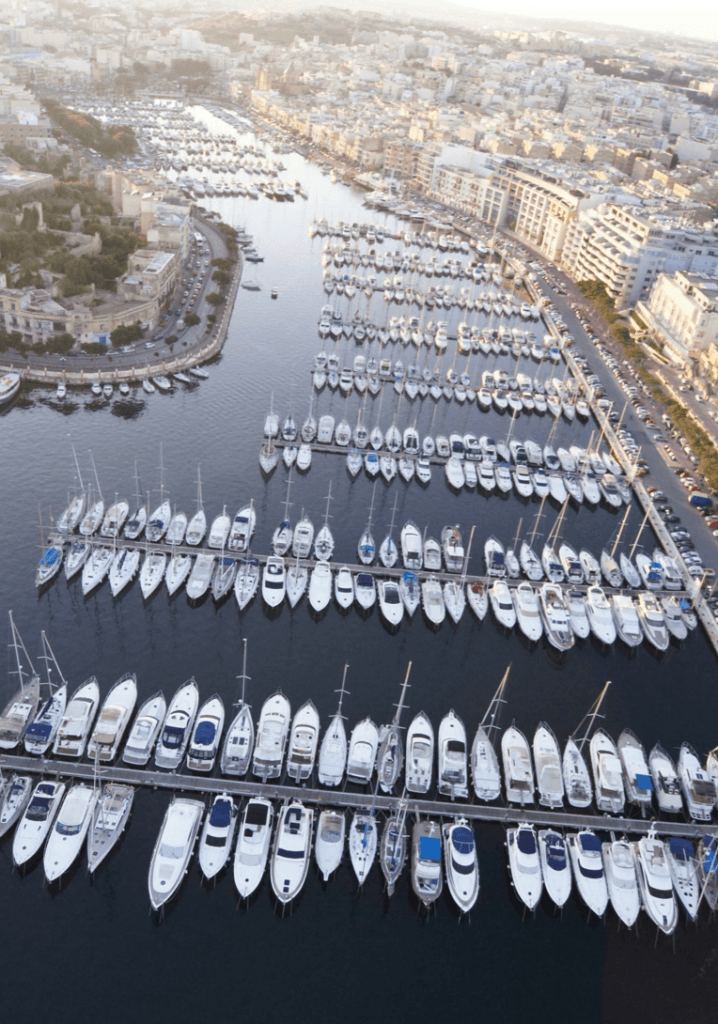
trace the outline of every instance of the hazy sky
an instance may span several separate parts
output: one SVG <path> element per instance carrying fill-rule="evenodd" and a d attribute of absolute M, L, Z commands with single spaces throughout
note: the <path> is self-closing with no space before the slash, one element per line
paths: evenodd
<path fill-rule="evenodd" d="M 455 0 L 459 5 L 475 7 L 479 10 L 495 10 L 507 13 L 570 19 L 576 21 L 586 20 L 646 28 L 709 39 L 718 39 L 718 6 L 711 0 L 644 0 L 602 0 L 589 4 L 578 4 L 573 0 L 514 0 L 504 0 L 495 5 L 489 0 Z"/>

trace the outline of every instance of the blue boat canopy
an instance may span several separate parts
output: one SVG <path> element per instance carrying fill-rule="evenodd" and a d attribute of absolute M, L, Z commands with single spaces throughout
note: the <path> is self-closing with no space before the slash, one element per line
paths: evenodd
<path fill-rule="evenodd" d="M 592 833 L 582 833 L 578 835 L 583 850 L 589 852 L 596 852 L 600 853 L 601 849 L 601 843 L 598 837 Z"/>
<path fill-rule="evenodd" d="M 650 775 L 636 773 L 636 785 L 642 790 L 649 791 L 653 790 L 653 784 Z"/>
<path fill-rule="evenodd" d="M 230 800 L 226 799 L 220 799 L 215 802 L 212 808 L 210 816 L 210 825 L 219 828 L 225 828 L 229 826 L 231 819 L 231 812 L 232 804 Z"/>
<path fill-rule="evenodd" d="M 405 571 L 403 574 L 404 581 L 409 582 L 414 582 L 418 579 L 416 573 L 409 571 Z"/>
<path fill-rule="evenodd" d="M 198 724 L 195 734 L 195 743 L 203 745 L 208 745 L 213 742 L 216 734 L 216 724 L 213 722 L 203 721 Z"/>
<path fill-rule="evenodd" d="M 26 737 L 40 741 L 49 739 L 53 727 L 47 722 L 32 722 L 26 731 Z"/>
<path fill-rule="evenodd" d="M 492 554 L 492 560 L 493 564 L 498 565 L 503 565 L 505 560 L 504 558 L 504 554 L 497 551 Z"/>
<path fill-rule="evenodd" d="M 373 576 L 368 573 L 359 573 L 357 577 L 357 584 L 361 586 L 373 586 L 374 580 Z"/>
<path fill-rule="evenodd" d="M 694 855 L 694 849 L 692 844 L 689 840 L 682 838 L 674 837 L 669 839 L 669 848 L 670 852 L 675 859 L 683 861 L 689 861 L 693 859 Z"/>
<path fill-rule="evenodd" d="M 438 838 L 422 836 L 420 839 L 420 860 L 439 863 L 441 859 L 441 844 Z"/>
<path fill-rule="evenodd" d="M 473 832 L 467 827 L 461 826 L 454 829 L 452 833 L 452 842 L 455 848 L 459 853 L 467 855 L 472 853 L 475 844 Z"/>
<path fill-rule="evenodd" d="M 546 845 L 546 858 L 547 864 L 553 871 L 561 871 L 566 868 L 567 862 L 565 843 L 562 837 L 557 834 L 552 834 L 547 838 Z"/>
<path fill-rule="evenodd" d="M 536 853 L 536 840 L 533 831 L 526 829 L 522 829 L 517 832 L 516 840 L 519 851 L 527 855 L 532 855 Z"/>

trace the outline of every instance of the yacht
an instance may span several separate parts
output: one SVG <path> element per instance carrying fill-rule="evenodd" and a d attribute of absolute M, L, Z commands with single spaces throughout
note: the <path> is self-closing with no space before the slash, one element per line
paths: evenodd
<path fill-rule="evenodd" d="M 507 800 L 512 803 L 518 803 L 522 806 L 533 804 L 534 800 L 534 778 L 529 747 L 528 743 L 524 735 L 513 724 L 504 733 L 501 740 L 501 747 Z"/>
<path fill-rule="evenodd" d="M 439 726 L 437 752 L 437 769 L 439 793 L 452 799 L 468 797 L 468 773 L 466 731 L 462 721 L 452 709 L 442 720 Z"/>
<path fill-rule="evenodd" d="M 202 705 L 197 716 L 192 733 L 187 755 L 187 767 L 191 770 L 203 772 L 210 772 L 214 766 L 224 725 L 225 713 L 223 701 L 216 693 Z"/>
<path fill-rule="evenodd" d="M 680 814 L 683 809 L 683 804 L 680 781 L 675 765 L 672 759 L 660 744 L 656 744 L 651 751 L 648 761 L 649 769 L 657 802 L 661 814 Z"/>
<path fill-rule="evenodd" d="M 535 592 L 528 582 L 524 581 L 510 591 L 510 596 L 513 601 L 516 618 L 520 628 L 528 640 L 536 642 L 540 639 L 543 633 L 543 626 L 540 614 L 539 602 Z M 494 593 L 494 589 L 500 581 L 495 581 L 491 588 L 492 595 Z"/>
<path fill-rule="evenodd" d="M 557 907 L 562 908 L 566 902 L 571 892 L 572 882 L 570 863 L 566 842 L 563 835 L 552 829 L 538 831 L 538 842 L 541 870 L 547 893 Z"/>
<path fill-rule="evenodd" d="M 488 591 L 485 580 L 473 580 L 466 584 L 466 594 L 469 605 L 474 613 L 481 622 L 484 619 L 488 610 Z"/>
<path fill-rule="evenodd" d="M 308 598 L 310 606 L 316 614 L 320 614 L 328 607 L 332 594 L 332 574 L 330 562 L 322 560 L 317 562 L 310 576 Z"/>
<path fill-rule="evenodd" d="M 172 513 L 169 501 L 165 500 L 149 515 L 145 528 L 145 536 L 149 542 L 159 542 L 164 536 L 168 528 Z"/>
<path fill-rule="evenodd" d="M 582 829 L 577 833 L 568 833 L 567 840 L 573 869 L 573 873 L 579 894 L 589 909 L 599 917 L 604 914 L 608 903 L 608 891 L 601 853 L 601 842 L 591 829 Z"/>
<path fill-rule="evenodd" d="M 249 768 L 254 740 L 254 726 L 248 705 L 241 701 L 238 706 L 238 710 L 228 729 L 222 751 L 220 763 L 222 773 L 231 776 L 244 776 Z"/>
<path fill-rule="evenodd" d="M 626 839 L 619 839 L 602 843 L 603 862 L 608 893 L 613 908 L 619 918 L 628 928 L 632 928 L 636 921 L 641 907 L 641 898 L 636 875 L 635 863 L 631 845 Z"/>
<path fill-rule="evenodd" d="M 374 577 L 371 573 L 365 572 L 360 572 L 354 578 L 354 596 L 357 603 L 363 610 L 367 611 L 373 607 L 376 602 L 377 591 Z"/>
<path fill-rule="evenodd" d="M 256 525 L 256 515 L 252 503 L 239 510 L 231 525 L 226 545 L 229 550 L 243 553 L 247 550 Z"/>
<path fill-rule="evenodd" d="M 676 597 L 671 594 L 659 598 L 660 606 L 664 614 L 666 626 L 670 635 L 681 641 L 687 638 L 688 632 L 688 628 L 682 614 L 680 606 Z"/>
<path fill-rule="evenodd" d="M 394 579 L 380 580 L 377 586 L 377 591 L 380 609 L 387 623 L 392 629 L 396 629 L 400 624 L 404 613 L 404 605 L 399 586 Z"/>
<path fill-rule="evenodd" d="M 676 896 L 691 920 L 695 920 L 697 916 L 701 893 L 701 887 L 699 883 L 699 873 L 693 845 L 688 839 L 673 837 L 668 840 L 667 847 L 669 868 L 674 891 Z"/>
<path fill-rule="evenodd" d="M 422 538 L 417 526 L 412 521 L 408 521 L 401 530 L 401 550 L 404 567 L 408 570 L 416 572 L 420 571 L 423 565 L 422 548 Z"/>
<path fill-rule="evenodd" d="M 204 801 L 182 797 L 175 797 L 168 806 L 154 849 L 150 864 L 148 876 L 148 885 L 150 900 L 153 908 L 157 910 L 171 898 L 179 887 L 186 873 L 197 838 L 204 810 Z"/>
<path fill-rule="evenodd" d="M 610 736 L 600 728 L 593 735 L 590 742 L 590 752 L 595 786 L 596 804 L 599 811 L 622 815 L 625 805 L 625 795 L 622 774 L 622 769 L 616 746 Z"/>
<path fill-rule="evenodd" d="M 639 806 L 643 815 L 650 811 L 652 804 L 652 797 L 653 785 L 644 749 L 641 743 L 630 729 L 624 729 L 618 739 L 617 745 L 619 756 L 623 766 L 625 790 L 628 801 Z"/>
<path fill-rule="evenodd" d="M 357 724 L 352 731 L 349 746 L 346 770 L 348 781 L 359 783 L 366 783 L 370 781 L 374 771 L 379 741 L 379 731 L 371 719 L 367 718 Z"/>
<path fill-rule="evenodd" d="M 325 809 L 320 813 L 317 828 L 315 844 L 315 855 L 318 867 L 325 882 L 329 879 L 330 875 L 339 867 L 344 852 L 346 821 L 344 813 L 330 809 Z"/>
<path fill-rule="evenodd" d="M 334 580 L 334 595 L 338 605 L 342 608 L 346 609 L 350 608 L 354 600 L 354 583 L 350 571 L 346 565 L 338 570 Z"/>
<path fill-rule="evenodd" d="M 547 581 L 541 587 L 539 591 L 540 608 L 546 635 L 551 645 L 560 651 L 567 651 L 575 644 L 575 637 L 571 627 L 569 617 L 560 587 Z"/>
<path fill-rule="evenodd" d="M 498 758 L 495 750 L 486 730 L 480 725 L 473 741 L 471 753 L 471 771 L 474 790 L 478 798 L 487 801 L 492 801 L 500 797 L 501 787 L 501 779 Z"/>
<path fill-rule="evenodd" d="M 412 721 L 407 731 L 406 748 L 406 766 L 405 770 L 406 788 L 410 793 L 426 794 L 431 786 L 433 771 L 434 749 L 434 730 L 428 717 L 424 712 L 420 712 Z"/>
<path fill-rule="evenodd" d="M 299 895 L 306 879 L 310 860 L 314 813 L 313 808 L 305 808 L 301 802 L 296 801 L 282 807 L 279 813 L 270 868 L 270 881 L 276 897 L 284 905 Z"/>
<path fill-rule="evenodd" d="M 274 811 L 271 801 L 260 797 L 249 798 L 245 806 L 240 826 L 238 839 L 234 857 L 233 870 L 234 881 L 241 898 L 248 898 L 256 889 L 260 883 L 264 873 L 269 852 Z"/>
<path fill-rule="evenodd" d="M 165 542 L 172 546 L 182 544 L 185 538 L 188 522 L 187 515 L 183 512 L 176 512 L 172 517 L 168 526 L 165 538 Z"/>
<path fill-rule="evenodd" d="M 259 586 L 260 576 L 260 572 L 259 565 L 256 559 L 250 559 L 243 562 L 239 567 L 235 578 L 234 589 L 235 596 L 239 609 L 243 610 L 255 595 Z"/>
<path fill-rule="evenodd" d="M 630 594 L 618 593 L 611 596 L 611 608 L 618 636 L 630 647 L 636 647 L 642 642 L 644 636 L 635 603 Z"/>
<path fill-rule="evenodd" d="M 76 689 L 66 707 L 53 746 L 53 755 L 75 758 L 80 758 L 84 753 L 89 735 L 99 703 L 99 687 L 96 679 L 93 675 Z"/>
<path fill-rule="evenodd" d="M 53 882 L 60 878 L 72 865 L 79 854 L 84 843 L 92 818 L 98 795 L 93 788 L 83 783 L 76 783 L 68 791 L 58 812 L 49 834 L 43 856 L 43 865 L 47 882 Z"/>
<path fill-rule="evenodd" d="M 62 564 L 64 552 L 64 548 L 62 543 L 48 545 L 44 550 L 36 570 L 35 579 L 35 583 L 37 587 L 41 587 L 53 579 L 60 569 Z"/>
<path fill-rule="evenodd" d="M 586 596 L 586 608 L 592 632 L 600 642 L 608 645 L 613 643 L 616 638 L 616 628 L 611 610 L 611 606 L 601 587 L 593 585 L 588 588 Z"/>
<path fill-rule="evenodd" d="M 373 811 L 368 814 L 356 810 L 353 817 L 349 833 L 349 850 L 351 863 L 360 887 L 363 884 L 373 864 L 377 852 L 378 840 L 377 822 Z"/>
<path fill-rule="evenodd" d="M 564 750 L 562 765 L 562 772 L 567 801 L 572 807 L 582 809 L 590 806 L 593 799 L 593 788 L 587 764 L 579 748 L 573 738 L 569 737 Z"/>
<path fill-rule="evenodd" d="M 561 757 L 558 742 L 552 730 L 545 722 L 541 722 L 535 732 L 533 743 L 533 752 L 537 786 L 539 793 L 539 804 L 552 809 L 563 808 L 564 788 Z"/>
<path fill-rule="evenodd" d="M 427 907 L 437 899 L 443 889 L 443 876 L 441 862 L 441 827 L 438 822 L 431 820 L 419 820 L 413 825 L 412 844 L 412 887 L 417 898 Z"/>
<path fill-rule="evenodd" d="M 318 761 L 318 781 L 323 785 L 334 787 L 339 786 L 343 779 L 347 761 L 348 747 L 343 717 L 339 710 L 330 722 L 322 740 L 320 747 Z"/>
<path fill-rule="evenodd" d="M 305 559 L 310 557 L 314 535 L 314 528 L 310 519 L 303 514 L 294 530 L 292 546 L 292 552 L 295 558 L 300 558 Z"/>
<path fill-rule="evenodd" d="M 440 572 L 442 567 L 441 554 L 441 547 L 438 541 L 434 538 L 429 536 L 425 538 L 423 545 L 423 556 L 424 570 L 428 572 Z"/>
<path fill-rule="evenodd" d="M 653 835 L 649 834 L 632 843 L 632 847 L 638 883 L 644 908 L 651 919 L 666 934 L 671 934 L 675 929 L 678 918 L 677 903 L 674 894 L 667 852 L 664 843 Z"/>
<path fill-rule="evenodd" d="M 137 698 L 137 686 L 135 674 L 129 673 L 120 678 L 107 695 L 102 707 L 87 747 L 87 755 L 90 760 L 106 763 L 113 761 L 133 713 Z"/>
<path fill-rule="evenodd" d="M 232 523 L 224 508 L 222 513 L 215 517 L 211 525 L 207 542 L 208 547 L 214 549 L 223 549 L 226 545 Z"/>
<path fill-rule="evenodd" d="M 712 811 L 716 801 L 716 787 L 710 775 L 705 771 L 700 762 L 695 751 L 689 744 L 684 742 L 680 749 L 678 764 L 678 773 L 686 807 L 692 820 L 711 821 Z"/>
<path fill-rule="evenodd" d="M 290 733 L 287 760 L 287 775 L 297 782 L 302 782 L 311 776 L 314 766 L 318 744 L 320 722 L 318 712 L 310 699 L 295 713 Z"/>
<path fill-rule="evenodd" d="M 122 549 L 115 552 L 108 573 L 109 586 L 113 597 L 117 596 L 132 580 L 136 574 L 139 566 L 141 551 L 136 549 Z"/>
<path fill-rule="evenodd" d="M 565 595 L 565 602 L 571 628 L 575 636 L 580 639 L 585 639 L 589 636 L 591 629 L 587 607 L 587 602 L 584 592 L 577 588 L 567 588 Z"/>
<path fill-rule="evenodd" d="M 4 835 L 9 829 L 13 827 L 18 819 L 23 813 L 31 797 L 33 790 L 33 778 L 28 775 L 19 775 L 14 773 L 0 791 L 0 836 Z"/>
<path fill-rule="evenodd" d="M 43 756 L 54 741 L 65 711 L 67 699 L 67 686 L 65 682 L 41 705 L 35 716 L 26 729 L 23 739 L 23 743 L 27 753 L 39 756 Z"/>
<path fill-rule="evenodd" d="M 286 591 L 286 575 L 284 559 L 280 557 L 271 555 L 267 559 L 262 576 L 262 596 L 266 604 L 271 608 L 278 607 L 283 602 Z"/>
<path fill-rule="evenodd" d="M 165 576 L 167 563 L 167 556 L 164 551 L 148 550 L 145 556 L 140 573 L 140 586 L 143 598 L 148 599 L 157 589 Z M 208 557 L 200 555 L 197 560 L 196 567 L 200 564 L 202 557 Z"/>
<path fill-rule="evenodd" d="M 699 876 L 702 896 L 706 901 L 711 910 L 715 910 L 718 906 L 718 842 L 715 836 L 704 835 L 698 845 L 698 859 L 700 875 Z"/>
<path fill-rule="evenodd" d="M 479 889 L 479 868 L 474 834 L 466 818 L 458 818 L 454 823 L 444 825 L 442 831 L 444 843 L 444 859 L 448 888 L 461 913 L 468 913 L 477 901 Z"/>
<path fill-rule="evenodd" d="M 226 792 L 216 795 L 206 815 L 201 833 L 199 849 L 199 865 L 206 879 L 213 879 L 225 865 L 230 855 L 237 823 L 237 808 L 232 798 Z"/>
<path fill-rule="evenodd" d="M 533 825 L 521 822 L 517 828 L 508 829 L 506 841 L 512 884 L 517 896 L 529 910 L 533 911 L 541 898 L 543 887 L 540 858 Z"/>
<path fill-rule="evenodd" d="M 462 545 L 462 539 L 458 526 L 451 527 L 447 526 L 442 529 L 441 540 L 442 550 L 447 572 L 458 573 L 462 571 L 464 566 L 464 549 Z"/>
<path fill-rule="evenodd" d="M 380 865 L 385 878 L 387 889 L 387 897 L 393 895 L 397 881 L 403 869 L 406 860 L 407 850 L 407 835 L 405 829 L 407 805 L 406 801 L 402 800 L 386 822 L 382 831 L 380 842 Z"/>
<path fill-rule="evenodd" d="M 76 540 L 70 546 L 67 557 L 65 560 L 65 575 L 67 580 L 71 579 L 83 568 L 91 550 L 91 545 L 87 542 Z"/>
<path fill-rule="evenodd" d="M 278 691 L 264 701 L 257 727 L 257 736 L 252 765 L 252 773 L 265 781 L 271 778 L 277 778 L 281 773 L 290 725 L 291 709 L 289 701 L 279 690 Z"/>
<path fill-rule="evenodd" d="M 95 804 L 87 838 L 88 871 L 94 872 L 111 851 L 121 836 L 126 826 L 133 804 L 135 792 L 134 787 L 118 783 L 105 783 Z"/>
<path fill-rule="evenodd" d="M 175 770 L 181 763 L 189 742 L 199 703 L 199 691 L 196 682 L 193 677 L 177 690 L 170 703 L 163 722 L 155 753 L 155 763 L 157 767 Z"/>
<path fill-rule="evenodd" d="M 114 555 L 113 548 L 106 545 L 97 545 L 92 547 L 82 567 L 82 587 L 83 595 L 86 596 L 94 589 L 102 583 L 109 571 Z"/>
<path fill-rule="evenodd" d="M 52 826 L 65 791 L 65 783 L 47 780 L 39 782 L 35 787 L 23 815 L 18 824 L 13 837 L 12 852 L 13 862 L 16 867 L 21 867 L 39 852 Z"/>
<path fill-rule="evenodd" d="M 494 579 L 488 589 L 489 600 L 493 611 L 500 625 L 509 630 L 515 626 L 517 619 L 517 613 L 512 598 L 512 592 L 504 579 Z"/>
<path fill-rule="evenodd" d="M 165 718 L 167 706 L 163 692 L 159 691 L 144 702 L 140 708 L 125 745 L 122 760 L 128 764 L 145 765 L 149 760 L 161 726 Z"/>
<path fill-rule="evenodd" d="M 538 582 L 542 579 L 544 574 L 540 559 L 526 541 L 523 541 L 520 548 L 519 555 L 521 569 L 530 582 Z"/>

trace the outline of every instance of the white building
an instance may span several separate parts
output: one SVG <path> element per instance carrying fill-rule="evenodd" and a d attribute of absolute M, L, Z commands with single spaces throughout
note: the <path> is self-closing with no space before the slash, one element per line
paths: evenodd
<path fill-rule="evenodd" d="M 677 272 L 673 274 L 659 273 L 647 303 L 639 303 L 637 310 L 663 342 L 671 356 L 679 362 L 684 362 L 691 356 L 708 349 L 711 344 L 718 342 L 718 279 L 687 272 Z"/>

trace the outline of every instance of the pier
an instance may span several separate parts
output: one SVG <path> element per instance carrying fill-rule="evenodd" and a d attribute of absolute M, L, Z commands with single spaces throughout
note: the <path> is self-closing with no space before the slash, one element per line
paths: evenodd
<path fill-rule="evenodd" d="M 306 804 L 353 810 L 382 811 L 388 814 L 396 810 L 399 797 L 334 789 L 310 788 L 304 785 L 288 785 L 280 781 L 256 782 L 234 778 L 188 775 L 112 765 L 100 768 L 99 780 L 177 792 L 188 792 L 202 796 L 226 793 L 236 797 L 261 797 L 283 801 L 297 798 Z M 594 830 L 646 835 L 652 830 L 665 837 L 683 837 L 698 841 L 711 827 L 711 823 L 700 824 L 613 816 L 569 810 L 549 810 L 537 806 L 495 805 L 409 797 L 407 813 L 415 816 L 464 817 L 470 820 L 492 822 L 506 826 L 523 821 L 539 826 L 566 829 L 590 828 Z M 16 755 L 1 755 L 0 763 L 1 770 L 91 781 L 96 777 L 94 764 L 49 760 Z"/>

